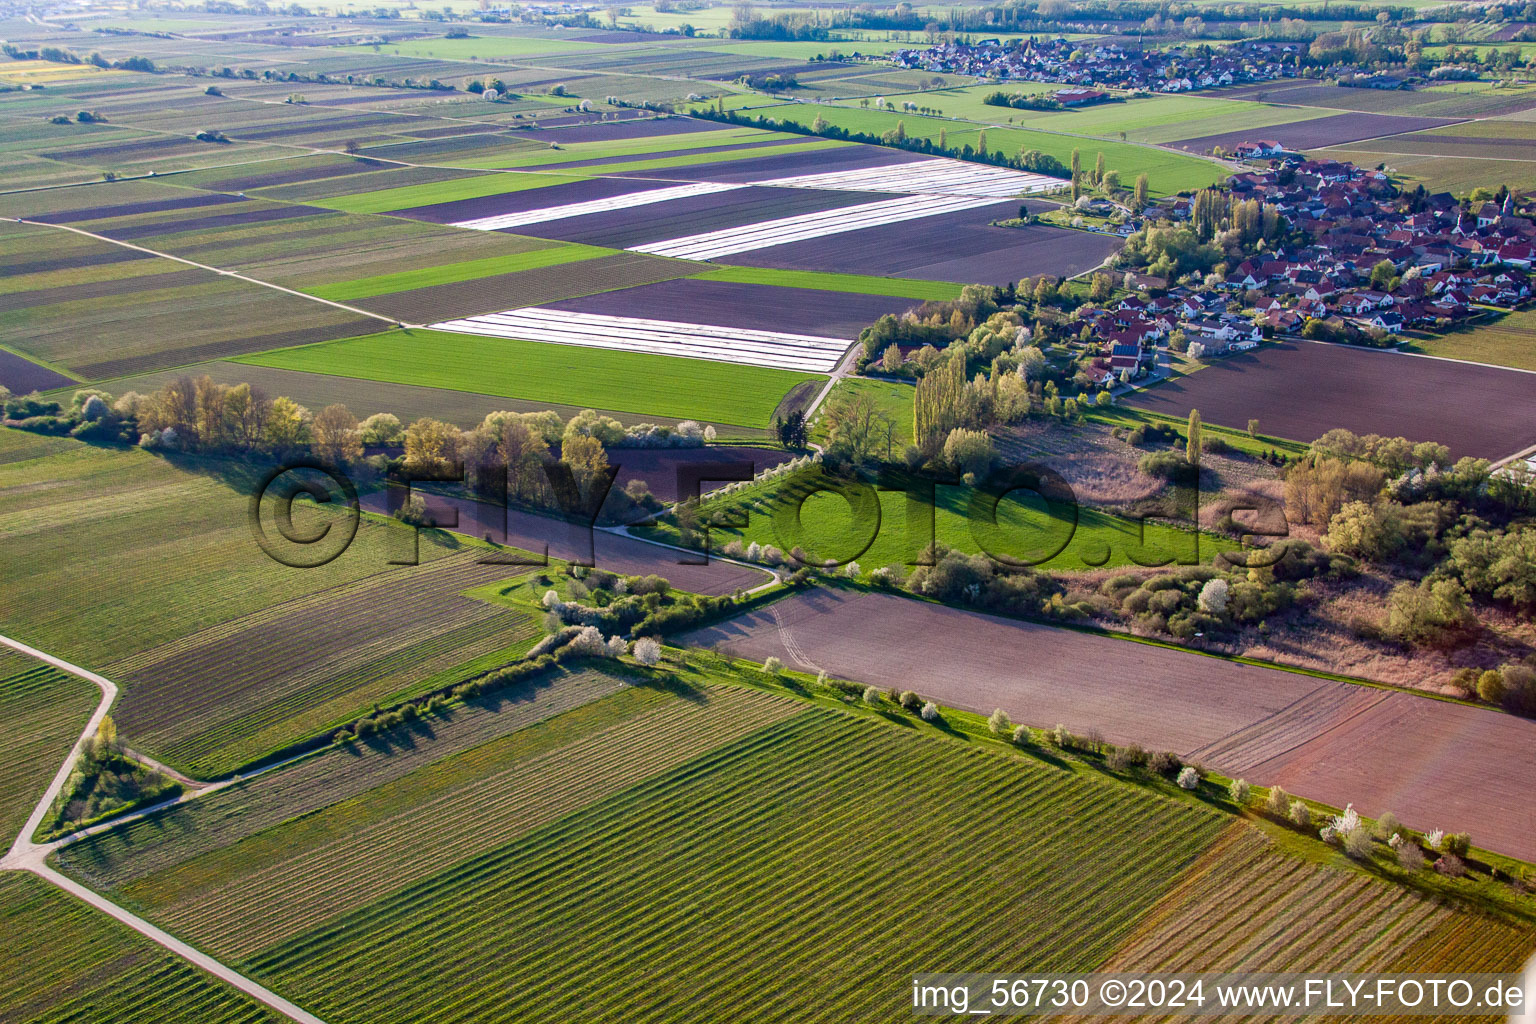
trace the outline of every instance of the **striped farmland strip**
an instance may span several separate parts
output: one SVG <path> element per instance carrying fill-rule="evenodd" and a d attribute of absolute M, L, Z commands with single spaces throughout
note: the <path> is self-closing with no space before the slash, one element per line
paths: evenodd
<path fill-rule="evenodd" d="M 996 198 L 917 195 L 879 201 L 654 242 L 630 247 L 632 251 L 676 258 L 704 260 L 873 227 L 877 227 L 995 204 Z"/>
<path fill-rule="evenodd" d="M 829 373 L 852 342 L 848 340 L 686 323 L 532 308 L 522 308 L 434 324 L 432 329 L 477 335 L 714 360 L 723 362 Z"/>
<path fill-rule="evenodd" d="M 732 184 L 703 182 L 627 193 L 611 197 L 498 215 L 487 216 L 456 222 L 451 226 L 487 231 L 548 222 L 574 217 L 607 212 L 745 188 L 746 184 Z"/>
<path fill-rule="evenodd" d="M 929 160 L 794 176 L 755 182 L 756 185 L 785 187 L 1005 198 L 1054 190 L 1066 184 L 1063 180 L 1042 175 L 946 159 Z"/>

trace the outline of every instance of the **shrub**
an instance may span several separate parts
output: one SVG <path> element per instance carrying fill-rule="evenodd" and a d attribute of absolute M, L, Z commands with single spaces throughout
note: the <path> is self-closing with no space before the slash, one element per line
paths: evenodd
<path fill-rule="evenodd" d="M 782 673 L 783 669 L 782 660 L 775 656 L 769 656 L 764 662 L 762 668 L 763 672 L 767 674 L 776 676 Z"/>
<path fill-rule="evenodd" d="M 1468 856 L 1471 846 L 1471 841 L 1469 833 L 1455 833 L 1444 836 L 1443 848 L 1447 853 L 1457 857 L 1464 858 Z"/>
<path fill-rule="evenodd" d="M 633 655 L 637 661 L 646 666 L 655 666 L 660 662 L 662 655 L 661 645 L 654 639 L 647 636 L 636 641 L 633 648 Z"/>
<path fill-rule="evenodd" d="M 1072 745 L 1073 737 L 1063 724 L 1058 723 L 1053 729 L 1047 731 L 1046 735 L 1048 740 L 1059 749 L 1067 749 Z"/>
<path fill-rule="evenodd" d="M 568 645 L 573 653 L 582 656 L 600 657 L 607 653 L 606 644 L 600 631 L 595 626 L 586 626 L 581 629 Z"/>
<path fill-rule="evenodd" d="M 933 702 L 928 700 L 922 707 L 920 712 L 920 716 L 924 721 L 931 722 L 937 721 L 940 717 L 939 707 Z"/>
<path fill-rule="evenodd" d="M 1146 751 L 1138 745 L 1133 744 L 1125 747 L 1112 747 L 1106 759 L 1107 765 L 1113 770 L 1121 772 L 1130 771 L 1145 766 L 1148 762 L 1148 756 Z"/>
<path fill-rule="evenodd" d="M 1015 727 L 1012 734 L 1012 741 L 1016 744 L 1022 746 L 1027 746 L 1031 741 L 1031 734 L 1029 729 L 1026 725 L 1020 724 Z"/>
<path fill-rule="evenodd" d="M 1369 859 L 1372 848 L 1372 841 L 1369 831 L 1362 826 L 1352 830 L 1343 836 L 1343 848 L 1347 856 L 1357 860 L 1364 860 Z"/>
<path fill-rule="evenodd" d="M 1166 777 L 1173 777 L 1183 765 L 1180 758 L 1172 752 L 1164 751 L 1152 755 L 1149 761 L 1149 769 L 1159 775 Z"/>
<path fill-rule="evenodd" d="M 996 708 L 987 721 L 989 729 L 994 735 L 1003 735 L 1011 730 L 1011 722 L 1007 713 L 1002 708 Z"/>
<path fill-rule="evenodd" d="M 901 693 L 898 698 L 898 703 L 905 709 L 910 710 L 915 710 L 921 706 L 922 702 L 920 697 L 914 692 L 909 690 Z"/>
<path fill-rule="evenodd" d="M 1229 784 L 1229 795 L 1234 804 L 1240 807 L 1245 807 L 1249 804 L 1251 796 L 1251 785 L 1242 779 L 1236 779 Z"/>
<path fill-rule="evenodd" d="M 1201 779 L 1199 772 L 1192 766 L 1185 766 L 1180 771 L 1176 780 L 1179 787 L 1186 790 L 1194 790 L 1200 785 Z"/>
<path fill-rule="evenodd" d="M 333 744 L 337 746 L 342 746 L 355 740 L 355 734 L 345 729 L 337 731 L 333 737 Z"/>
<path fill-rule="evenodd" d="M 1307 828 L 1311 826 L 1312 816 L 1310 807 L 1300 800 L 1294 800 L 1290 806 L 1288 815 L 1291 822 L 1299 828 Z"/>
<path fill-rule="evenodd" d="M 877 706 L 881 703 L 882 697 L 878 688 L 871 686 L 867 686 L 862 693 L 862 699 L 865 704 L 873 706 Z"/>
<path fill-rule="evenodd" d="M 1416 873 L 1422 870 L 1425 864 L 1425 858 L 1421 849 L 1416 843 L 1409 840 L 1404 840 L 1394 845 L 1397 862 L 1404 870 L 1410 873 Z"/>
<path fill-rule="evenodd" d="M 1404 831 L 1403 825 L 1393 812 L 1387 810 L 1376 820 L 1375 831 L 1376 836 L 1384 840 L 1388 840 L 1394 835 L 1398 835 Z"/>
<path fill-rule="evenodd" d="M 1480 674 L 1477 679 L 1476 690 L 1478 697 L 1487 702 L 1494 704 L 1502 704 L 1506 693 L 1503 675 L 1499 671 L 1490 669 Z"/>
<path fill-rule="evenodd" d="M 1266 801 L 1266 808 L 1270 814 L 1278 818 L 1285 818 L 1290 808 L 1290 797 L 1283 788 L 1277 785 L 1270 788 Z"/>
<path fill-rule="evenodd" d="M 1454 878 L 1462 878 L 1466 873 L 1466 866 L 1464 861 L 1454 853 L 1446 853 L 1436 860 L 1434 866 L 1436 871 L 1447 877 Z"/>
<path fill-rule="evenodd" d="M 403 720 L 408 721 L 416 721 L 420 716 L 420 710 L 416 704 L 412 703 L 408 703 L 400 708 L 400 714 Z"/>

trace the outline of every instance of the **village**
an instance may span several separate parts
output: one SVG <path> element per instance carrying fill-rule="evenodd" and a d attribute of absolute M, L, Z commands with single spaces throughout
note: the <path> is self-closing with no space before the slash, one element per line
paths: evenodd
<path fill-rule="evenodd" d="M 1506 191 L 1495 200 L 1464 204 L 1448 193 L 1398 192 L 1385 172 L 1329 159 L 1317 160 L 1281 154 L 1274 142 L 1259 141 L 1238 148 L 1251 157 L 1278 157 L 1267 168 L 1243 171 L 1227 181 L 1232 197 L 1270 205 L 1287 221 L 1298 244 L 1263 250 L 1200 281 L 1177 284 L 1144 274 L 1128 274 L 1136 292 L 1109 309 L 1082 307 L 1076 314 L 1101 344 L 1087 376 L 1095 387 L 1124 383 L 1155 370 L 1162 348 L 1200 358 L 1253 348 L 1265 337 L 1297 336 L 1386 347 L 1404 330 L 1443 330 L 1491 311 L 1518 306 L 1532 296 L 1529 270 L 1536 257 L 1536 223 L 1517 212 L 1516 196 Z M 1144 230 L 1179 226 L 1191 219 L 1195 200 L 1180 196 L 1159 201 L 1141 214 Z"/>
<path fill-rule="evenodd" d="M 1249 41 L 1221 48 L 1202 45 L 1143 50 L 1105 41 L 1091 45 L 1060 39 L 1026 39 L 1020 44 L 1006 46 L 994 38 L 973 43 L 945 42 L 926 49 L 895 51 L 889 59 L 904 68 L 998 80 L 1046 82 L 1143 92 L 1173 93 L 1296 77 L 1307 46 L 1303 42 Z"/>

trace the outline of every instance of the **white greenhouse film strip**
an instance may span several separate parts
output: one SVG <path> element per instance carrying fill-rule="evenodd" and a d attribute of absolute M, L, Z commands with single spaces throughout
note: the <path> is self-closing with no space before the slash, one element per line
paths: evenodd
<path fill-rule="evenodd" d="M 757 186 L 765 186 L 942 195 L 985 196 L 1004 198 L 1059 189 L 1068 184 L 1061 179 L 1003 168 L 941 158 L 892 165 L 795 176 L 754 182 Z"/>
<path fill-rule="evenodd" d="M 805 240 L 996 204 L 998 199 L 920 195 L 909 196 L 800 215 L 632 246 L 631 251 L 676 258 L 704 260 Z"/>
<path fill-rule="evenodd" d="M 489 231 L 542 223 L 585 215 L 615 211 L 681 199 L 730 191 L 748 187 L 742 184 L 703 182 L 622 194 L 606 198 L 470 219 L 453 223 L 449 226 Z"/>
<path fill-rule="evenodd" d="M 831 372 L 853 342 L 813 336 L 527 307 L 433 324 L 431 329 L 503 338 L 704 359 L 731 363 L 824 373 Z"/>

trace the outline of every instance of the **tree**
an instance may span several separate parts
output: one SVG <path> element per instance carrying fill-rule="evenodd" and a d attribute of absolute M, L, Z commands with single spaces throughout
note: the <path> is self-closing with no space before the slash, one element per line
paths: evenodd
<path fill-rule="evenodd" d="M 363 450 L 358 429 L 358 421 L 344 404 L 334 404 L 324 408 L 315 417 L 312 425 L 313 445 L 316 455 L 323 461 L 339 466 L 362 458 Z"/>
<path fill-rule="evenodd" d="M 1002 708 L 998 708 L 988 717 L 988 729 L 995 735 L 1004 735 L 1010 732 L 1012 727 L 1009 715 Z"/>
<path fill-rule="evenodd" d="M 1217 577 L 1206 582 L 1198 595 L 1197 603 L 1200 610 L 1215 615 L 1220 615 L 1225 612 L 1229 601 L 1230 589 L 1228 582 L 1223 578 Z"/>
<path fill-rule="evenodd" d="M 1103 152 L 1101 151 L 1097 153 L 1094 175 L 1094 184 L 1097 186 L 1103 186 L 1105 175 L 1105 158 Z"/>
<path fill-rule="evenodd" d="M 1250 418 L 1247 422 L 1247 432 L 1250 437 L 1256 437 L 1259 426 L 1259 420 L 1255 418 Z"/>
<path fill-rule="evenodd" d="M 459 459 L 460 432 L 456 425 L 424 417 L 412 423 L 405 433 L 404 446 L 404 460 L 406 468 L 414 472 L 443 472 Z"/>
<path fill-rule="evenodd" d="M 307 409 L 287 397 L 279 397 L 272 402 L 266 424 L 265 439 L 273 448 L 282 449 L 294 447 L 305 443 L 309 437 L 310 414 Z"/>
<path fill-rule="evenodd" d="M 808 438 L 808 433 L 803 411 L 797 409 L 786 418 L 775 418 L 775 431 L 782 445 L 789 448 L 801 448 L 805 446 Z"/>
<path fill-rule="evenodd" d="M 401 422 L 393 413 L 375 413 L 360 423 L 358 428 L 360 442 L 366 446 L 378 446 L 398 443 L 404 432 Z"/>
<path fill-rule="evenodd" d="M 1198 409 L 1191 408 L 1188 419 L 1186 446 L 1186 458 L 1191 465 L 1198 463 L 1201 450 L 1202 440 L 1202 423 Z"/>
<path fill-rule="evenodd" d="M 1391 283 L 1396 275 L 1396 269 L 1393 263 L 1387 259 L 1382 259 L 1372 267 L 1369 281 L 1371 288 L 1384 291 L 1389 289 Z"/>
<path fill-rule="evenodd" d="M 1113 280 L 1109 275 L 1100 273 L 1093 276 L 1090 288 L 1089 297 L 1090 301 L 1097 303 L 1102 303 L 1108 300 L 1113 293 L 1114 287 Z"/>
<path fill-rule="evenodd" d="M 1474 624 L 1468 605 L 1466 592 L 1458 581 L 1425 579 L 1416 584 L 1406 582 L 1398 584 L 1390 593 L 1384 632 L 1402 642 L 1431 646 L 1448 646 L 1459 640 Z"/>
<path fill-rule="evenodd" d="M 914 445 L 930 453 L 937 450 L 953 429 L 964 424 L 965 367 L 963 358 L 953 355 L 918 381 L 914 391 Z"/>
<path fill-rule="evenodd" d="M 1074 204 L 1082 195 L 1081 180 L 1080 151 L 1074 147 L 1071 154 L 1071 197 Z"/>
<path fill-rule="evenodd" d="M 257 444 L 265 436 L 266 424 L 272 403 L 260 389 L 245 382 L 230 388 L 224 395 L 224 418 L 228 435 L 235 443 L 248 448 Z"/>
<path fill-rule="evenodd" d="M 567 436 L 562 443 L 561 461 L 571 468 L 575 481 L 583 493 L 587 493 L 589 487 L 594 480 L 608 469 L 609 464 L 601 441 L 595 436 L 577 434 Z"/>
<path fill-rule="evenodd" d="M 660 645 L 654 638 L 644 637 L 635 642 L 632 653 L 636 660 L 647 666 L 655 666 L 661 659 L 662 653 Z"/>
<path fill-rule="evenodd" d="M 951 431 L 945 440 L 943 451 L 945 460 L 959 472 L 968 476 L 983 477 L 990 469 L 995 456 L 992 440 L 986 432 L 959 427 Z"/>
<path fill-rule="evenodd" d="M 884 413 L 867 393 L 858 392 L 830 404 L 823 417 L 829 450 L 837 453 L 854 463 L 861 463 L 873 456 L 879 443 L 884 440 L 889 446 L 894 429 L 894 421 Z"/>
<path fill-rule="evenodd" d="M 1135 209 L 1140 210 L 1148 204 L 1149 198 L 1149 179 L 1147 174 L 1143 173 L 1136 180 L 1134 191 L 1133 205 Z"/>

